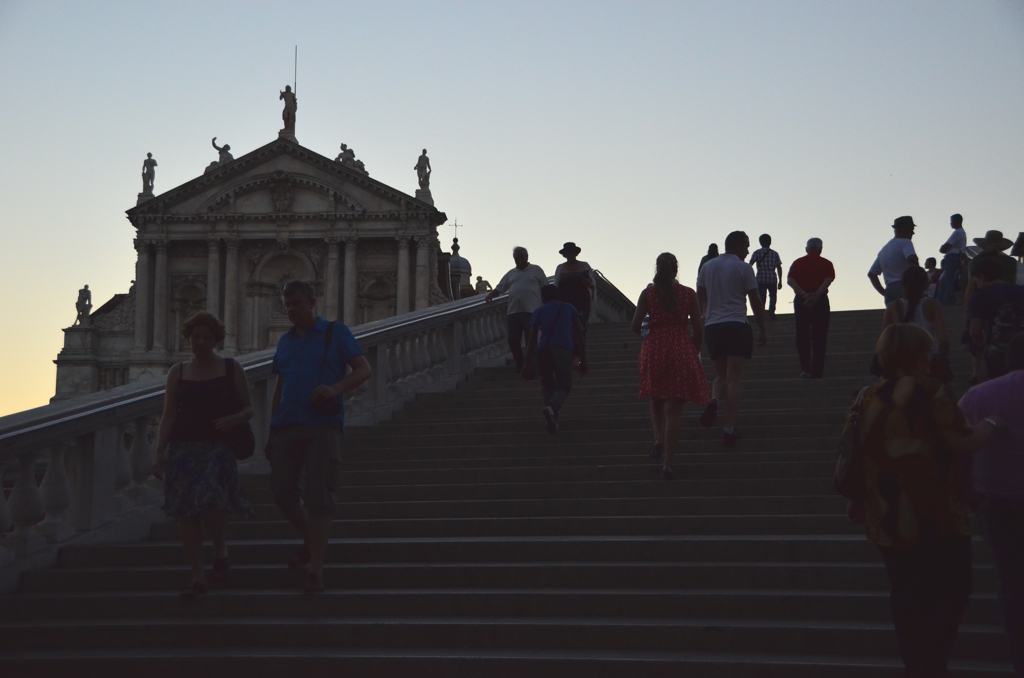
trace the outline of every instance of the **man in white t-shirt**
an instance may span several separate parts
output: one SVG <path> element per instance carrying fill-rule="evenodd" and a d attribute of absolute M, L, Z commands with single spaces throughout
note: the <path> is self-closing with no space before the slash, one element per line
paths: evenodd
<path fill-rule="evenodd" d="M 938 290 L 936 296 L 944 306 L 949 306 L 955 303 L 956 292 L 959 287 L 961 262 L 966 251 L 968 241 L 966 232 L 963 227 L 963 217 L 958 213 L 950 216 L 950 225 L 952 232 L 946 242 L 939 250 L 944 256 L 940 267 L 942 271 Z"/>
<path fill-rule="evenodd" d="M 513 256 L 516 266 L 506 273 L 485 299 L 488 304 L 498 295 L 508 292 L 509 298 L 507 310 L 508 344 L 516 364 L 516 373 L 521 372 L 524 366 L 524 358 L 522 341 L 529 336 L 531 318 L 534 310 L 542 305 L 541 289 L 547 282 L 547 278 L 541 267 L 529 263 L 527 250 L 523 247 L 514 247 Z"/>
<path fill-rule="evenodd" d="M 744 360 L 751 358 L 753 349 L 753 334 L 747 319 L 747 305 L 748 299 L 759 328 L 758 346 L 764 346 L 767 342 L 763 304 L 759 293 L 757 280 L 751 267 L 744 262 L 749 250 L 749 238 L 743 231 L 736 231 L 728 235 L 725 242 L 725 253 L 705 263 L 699 272 L 697 280 L 697 295 L 703 315 L 705 341 L 711 359 L 715 365 L 716 377 L 712 387 L 712 398 L 701 417 L 701 424 L 708 428 L 713 425 L 718 407 L 719 399 L 724 390 L 727 401 L 727 414 L 723 440 L 726 445 L 732 445 L 741 437 L 734 427 L 741 401 L 741 383 Z"/>
<path fill-rule="evenodd" d="M 919 266 L 919 261 L 911 240 L 914 234 L 915 225 L 911 216 L 900 216 L 893 222 L 894 236 L 879 252 L 867 274 L 874 288 L 883 296 L 886 305 L 902 297 L 902 286 L 901 282 L 903 271 L 912 266 Z M 884 288 L 879 280 L 880 274 L 884 281 Z"/>

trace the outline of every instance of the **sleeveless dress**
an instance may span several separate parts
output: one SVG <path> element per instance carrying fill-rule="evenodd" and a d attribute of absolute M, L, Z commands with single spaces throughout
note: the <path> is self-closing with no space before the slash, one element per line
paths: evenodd
<path fill-rule="evenodd" d="M 678 399 L 704 406 L 710 399 L 708 382 L 701 363 L 698 350 L 686 328 L 687 319 L 694 304 L 695 292 L 676 282 L 675 287 L 677 302 L 675 309 L 664 310 L 654 284 L 649 285 L 646 291 L 650 331 L 643 343 L 639 361 L 640 383 L 640 397 L 647 399 Z"/>
<path fill-rule="evenodd" d="M 241 488 L 234 453 L 222 440 L 214 428 L 214 420 L 232 413 L 225 410 L 234 392 L 233 369 L 241 369 L 230 358 L 226 362 L 224 376 L 206 380 L 178 380 L 178 407 L 166 454 L 165 475 L 165 514 L 172 518 L 193 518 L 209 511 L 240 513 L 251 517 L 255 515 Z"/>
<path fill-rule="evenodd" d="M 909 304 L 906 299 L 901 299 L 897 300 L 897 309 L 900 323 L 907 323 L 915 325 L 925 330 L 932 338 L 935 343 L 932 350 L 933 355 L 939 353 L 937 333 L 934 324 L 927 320 L 924 313 L 924 306 L 927 296 L 918 302 L 914 310 L 914 314 L 912 318 L 907 318 L 907 313 Z"/>

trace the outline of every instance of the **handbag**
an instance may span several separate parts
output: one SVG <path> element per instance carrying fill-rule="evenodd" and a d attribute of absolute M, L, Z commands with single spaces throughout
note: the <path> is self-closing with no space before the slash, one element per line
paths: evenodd
<path fill-rule="evenodd" d="M 253 456 L 256 444 L 255 436 L 249 420 L 230 429 L 222 434 L 225 443 L 232 451 L 237 460 L 244 460 Z M 232 394 L 230 404 L 231 414 L 235 414 L 245 408 L 234 386 L 234 368 L 237 363 L 228 357 L 225 361 L 225 376 L 232 385 Z"/>

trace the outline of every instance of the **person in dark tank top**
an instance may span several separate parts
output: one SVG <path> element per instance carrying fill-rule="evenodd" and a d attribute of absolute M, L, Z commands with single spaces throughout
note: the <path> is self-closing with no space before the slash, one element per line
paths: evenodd
<path fill-rule="evenodd" d="M 212 314 L 201 310 L 183 322 L 182 333 L 193 354 L 192 360 L 174 365 L 168 372 L 164 408 L 159 427 L 153 474 L 165 484 L 165 514 L 178 522 L 185 554 L 192 570 L 192 582 L 180 591 L 184 599 L 191 599 L 208 591 L 203 554 L 203 526 L 209 531 L 214 543 L 213 582 L 219 584 L 226 583 L 229 570 L 225 531 L 226 514 L 231 513 L 254 514 L 240 487 L 236 457 L 224 440 L 227 432 L 244 425 L 254 415 L 244 369 L 233 360 L 216 355 L 215 347 L 224 337 L 224 325 Z"/>

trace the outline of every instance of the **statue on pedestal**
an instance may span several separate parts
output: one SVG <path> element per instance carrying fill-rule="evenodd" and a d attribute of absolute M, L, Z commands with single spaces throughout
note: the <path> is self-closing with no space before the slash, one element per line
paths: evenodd
<path fill-rule="evenodd" d="M 295 122 L 297 107 L 297 100 L 295 95 L 290 86 L 286 86 L 285 90 L 280 93 L 279 100 L 284 100 L 285 104 L 282 116 L 285 128 L 281 130 L 282 133 L 294 136 L 295 128 Z"/>
<path fill-rule="evenodd" d="M 424 149 L 414 168 L 417 172 L 419 185 L 420 189 L 429 190 L 430 175 L 432 171 L 427 153 L 427 149 Z"/>
<path fill-rule="evenodd" d="M 89 315 L 92 307 L 91 298 L 91 292 L 86 284 L 79 292 L 76 304 L 77 316 L 74 325 L 88 326 L 90 323 Z"/>
<path fill-rule="evenodd" d="M 142 194 L 149 195 L 153 194 L 155 175 L 155 168 L 158 162 L 153 158 L 152 153 L 147 153 L 147 159 L 144 160 L 142 173 L 143 187 Z"/>

